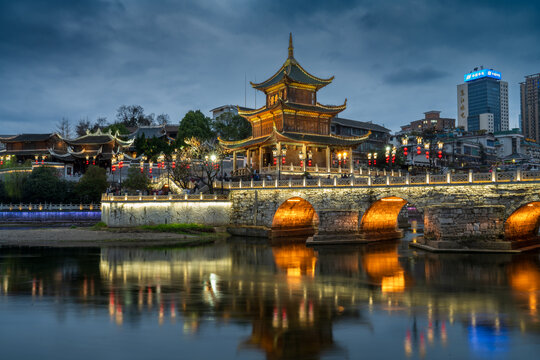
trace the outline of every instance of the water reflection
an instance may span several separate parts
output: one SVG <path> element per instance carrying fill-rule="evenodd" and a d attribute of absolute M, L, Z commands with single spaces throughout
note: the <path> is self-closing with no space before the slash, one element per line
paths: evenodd
<path fill-rule="evenodd" d="M 101 318 L 82 310 L 92 308 L 107 313 L 110 321 L 120 327 L 150 322 L 179 326 L 184 334 L 198 338 L 203 330 L 211 333 L 221 326 L 250 326 L 250 336 L 240 335 L 235 339 L 238 353 L 230 355 L 252 357 L 254 349 L 268 359 L 290 359 L 352 356 L 358 343 L 366 348 L 382 346 L 381 351 L 390 351 L 393 357 L 443 357 L 450 344 L 454 352 L 466 357 L 518 354 L 521 348 L 511 346 L 513 336 L 532 337 L 532 342 L 540 340 L 537 304 L 540 288 L 540 264 L 538 253 L 514 255 L 439 255 L 408 250 L 406 243 L 393 242 L 362 246 L 308 248 L 300 244 L 281 244 L 277 246 L 240 240 L 232 240 L 211 246 L 186 249 L 0 249 L 0 296 L 17 295 L 15 302 L 28 297 L 37 302 L 56 299 L 55 311 L 61 316 L 67 303 L 74 304 L 81 318 Z M 399 331 L 400 336 L 386 337 L 380 332 L 384 325 Z M 351 340 L 342 334 L 343 329 L 353 333 L 363 333 L 365 337 Z"/>

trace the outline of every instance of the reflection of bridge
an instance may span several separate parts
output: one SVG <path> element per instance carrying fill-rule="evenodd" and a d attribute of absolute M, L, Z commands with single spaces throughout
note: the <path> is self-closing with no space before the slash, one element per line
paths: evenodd
<path fill-rule="evenodd" d="M 230 191 L 228 199 L 216 196 L 209 198 L 202 196 L 196 200 L 173 196 L 148 200 L 135 197 L 103 197 L 103 220 L 113 226 L 135 225 L 147 222 L 197 222 L 219 225 L 229 224 L 233 233 L 240 235 L 294 235 L 316 233 L 313 243 L 357 241 L 397 237 L 397 216 L 405 204 L 412 204 L 425 214 L 425 244 L 433 248 L 472 248 L 504 250 L 538 244 L 537 236 L 540 223 L 540 172 L 494 173 L 484 174 L 461 174 L 409 176 L 394 177 L 390 176 L 375 178 L 280 180 L 229 184 Z"/>

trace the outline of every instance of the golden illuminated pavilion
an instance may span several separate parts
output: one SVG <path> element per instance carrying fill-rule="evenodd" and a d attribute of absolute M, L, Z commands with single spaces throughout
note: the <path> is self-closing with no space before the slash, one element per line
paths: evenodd
<path fill-rule="evenodd" d="M 369 137 L 370 133 L 360 137 L 343 137 L 330 134 L 331 119 L 346 108 L 346 98 L 343 105 L 323 105 L 318 102 L 317 95 L 318 90 L 331 83 L 334 77 L 323 79 L 310 74 L 295 59 L 291 34 L 289 40 L 288 57 L 285 62 L 275 74 L 265 81 L 251 84 L 255 89 L 264 92 L 266 99 L 265 105 L 255 110 L 242 110 L 238 107 L 238 113 L 249 121 L 252 127 L 252 137 L 238 141 L 227 141 L 219 139 L 221 144 L 233 154 L 234 171 L 236 168 L 236 153 L 245 153 L 247 158 L 247 166 L 260 172 L 275 171 L 278 165 L 283 171 L 310 172 L 330 172 L 331 165 L 347 168 L 352 172 L 353 167 L 352 150 Z"/>

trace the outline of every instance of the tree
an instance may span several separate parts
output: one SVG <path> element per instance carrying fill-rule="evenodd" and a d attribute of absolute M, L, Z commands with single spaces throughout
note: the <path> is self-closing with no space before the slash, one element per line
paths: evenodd
<path fill-rule="evenodd" d="M 91 202 L 95 203 L 99 202 L 101 198 L 101 194 L 105 192 L 108 185 L 106 173 L 105 169 L 95 166 L 90 166 L 75 187 L 75 192 L 79 198 L 80 201 L 87 203 Z"/>
<path fill-rule="evenodd" d="M 232 141 L 244 139 L 251 136 L 251 127 L 250 123 L 246 119 L 241 116 L 226 112 L 217 117 L 213 122 L 213 127 L 216 132 L 222 139 Z"/>
<path fill-rule="evenodd" d="M 189 111 L 180 122 L 177 139 L 180 146 L 186 144 L 185 140 L 193 138 L 199 139 L 200 141 L 204 141 L 209 140 L 215 137 L 215 133 L 212 131 L 211 122 L 212 122 L 210 118 L 205 116 L 199 109 L 195 111 Z"/>
<path fill-rule="evenodd" d="M 153 115 L 145 115 L 143 107 L 139 105 L 129 105 L 131 106 L 122 105 L 117 109 L 117 113 L 116 118 L 117 118 L 117 122 L 122 124 L 127 127 L 148 126 L 154 122 Z"/>
<path fill-rule="evenodd" d="M 113 135 L 117 133 L 120 135 L 127 135 L 130 133 L 129 131 L 124 124 L 120 123 L 114 123 L 102 128 L 102 132 L 106 132 L 110 131 Z"/>
<path fill-rule="evenodd" d="M 168 114 L 161 114 L 157 116 L 156 121 L 158 125 L 166 125 L 170 123 L 170 118 Z"/>
<path fill-rule="evenodd" d="M 136 138 L 134 142 L 135 149 L 138 154 L 145 154 L 149 160 L 155 160 L 162 153 L 169 158 L 175 148 L 175 144 L 170 144 L 165 140 L 161 138 L 152 137 L 147 139 L 144 135 Z"/>
<path fill-rule="evenodd" d="M 92 124 L 88 118 L 79 120 L 77 124 L 75 129 L 78 136 L 82 136 L 86 135 L 88 131 L 93 133 L 97 131 L 99 129 L 103 129 L 108 126 L 107 125 L 107 121 L 106 117 L 98 117 L 94 123 Z"/>
<path fill-rule="evenodd" d="M 213 184 L 215 179 L 220 172 L 220 162 L 223 157 L 223 148 L 217 143 L 216 139 L 210 140 L 202 140 L 195 138 L 189 138 L 191 139 L 185 140 L 186 144 L 184 156 L 190 163 L 190 176 L 199 182 L 208 187 L 210 193 L 213 193 Z"/>
<path fill-rule="evenodd" d="M 138 169 L 134 167 L 130 167 L 128 171 L 128 175 L 126 179 L 122 182 L 123 187 L 130 190 L 136 190 L 145 191 L 149 189 L 150 185 L 150 180 L 145 174 L 141 173 Z"/>
<path fill-rule="evenodd" d="M 78 136 L 84 136 L 90 128 L 90 121 L 87 119 L 80 119 L 75 128 L 75 131 Z"/>
<path fill-rule="evenodd" d="M 9 201 L 8 198 L 7 193 L 6 191 L 4 182 L 0 179 L 0 203 L 6 202 Z"/>
<path fill-rule="evenodd" d="M 64 138 L 70 138 L 71 136 L 71 125 L 68 119 L 63 117 L 61 121 L 57 123 L 56 127 L 59 134 Z"/>
<path fill-rule="evenodd" d="M 67 181 L 61 179 L 59 172 L 55 168 L 47 167 L 36 167 L 32 172 L 25 180 L 22 187 L 22 195 L 23 201 L 31 203 L 52 202 L 59 202 L 61 203 L 69 201 L 72 194 L 68 190 L 68 186 Z"/>
<path fill-rule="evenodd" d="M 6 183 L 4 183 L 6 195 L 10 202 L 18 202 L 22 201 L 23 197 L 23 186 L 28 175 L 26 173 L 14 172 L 16 173 L 7 174 L 4 179 Z"/>

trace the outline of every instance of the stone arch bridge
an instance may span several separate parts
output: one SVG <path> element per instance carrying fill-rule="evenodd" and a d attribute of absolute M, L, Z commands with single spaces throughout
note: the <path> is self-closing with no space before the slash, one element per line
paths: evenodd
<path fill-rule="evenodd" d="M 412 205 L 424 214 L 424 234 L 420 245 L 435 249 L 474 249 L 507 250 L 540 245 L 538 233 L 540 225 L 540 171 L 522 172 L 511 173 L 426 175 L 414 177 L 371 177 L 344 179 L 311 179 L 229 183 L 225 186 L 229 191 L 228 195 L 115 196 L 104 195 L 102 199 L 102 220 L 110 226 L 128 226 L 180 222 L 194 222 L 217 226 L 227 226 L 231 233 L 238 235 L 279 237 L 301 235 L 314 235 L 309 241 L 320 244 L 370 241 L 399 237 L 398 215 L 406 204 Z"/>
<path fill-rule="evenodd" d="M 506 250 L 540 243 L 537 236 L 540 224 L 540 182 L 525 183 L 400 186 L 370 187 L 351 187 L 254 188 L 233 189 L 230 194 L 231 208 L 231 232 L 241 234 L 266 231 L 273 237 L 310 233 L 314 234 L 313 243 L 340 243 L 392 238 L 398 236 L 398 214 L 407 203 L 424 213 L 424 244 L 433 248 L 475 248 L 499 250 Z"/>

